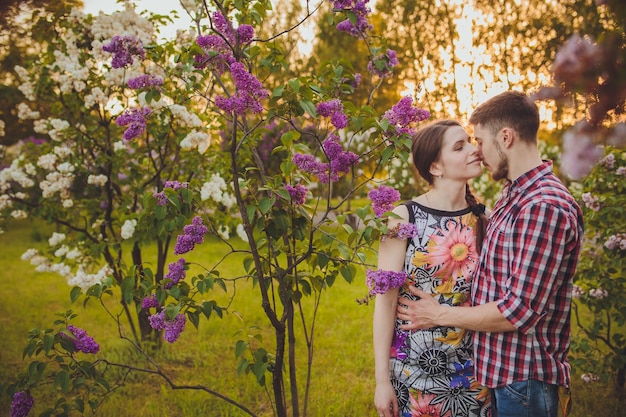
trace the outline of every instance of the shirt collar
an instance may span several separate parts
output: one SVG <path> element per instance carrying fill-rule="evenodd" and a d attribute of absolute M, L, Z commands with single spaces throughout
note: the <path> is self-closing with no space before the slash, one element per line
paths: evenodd
<path fill-rule="evenodd" d="M 532 169 L 521 175 L 512 181 L 507 181 L 503 189 L 503 195 L 509 197 L 518 193 L 522 193 L 535 183 L 537 179 L 551 173 L 553 165 L 552 161 L 544 160 L 542 164 Z"/>

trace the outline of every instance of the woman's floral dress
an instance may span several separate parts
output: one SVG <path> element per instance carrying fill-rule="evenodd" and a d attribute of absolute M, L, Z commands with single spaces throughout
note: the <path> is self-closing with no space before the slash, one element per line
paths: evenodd
<path fill-rule="evenodd" d="M 459 328 L 449 327 L 439 327 L 411 332 L 400 330 L 397 326 L 402 323 L 397 320 L 391 350 L 390 368 L 392 382 L 399 401 L 400 415 L 404 417 L 422 416 L 443 417 L 491 416 L 489 390 L 478 383 L 473 377 L 472 340 L 470 332 Z M 409 213 L 409 219 L 417 228 L 416 236 L 408 241 L 405 264 L 405 270 L 411 283 L 424 291 L 434 294 L 439 303 L 452 306 L 469 305 L 469 293 L 472 274 L 478 262 L 474 233 L 472 229 L 476 219 L 469 208 L 461 211 L 449 212 L 434 210 L 412 201 L 406 203 Z M 400 295 L 413 298 L 406 285 L 400 288 Z"/>

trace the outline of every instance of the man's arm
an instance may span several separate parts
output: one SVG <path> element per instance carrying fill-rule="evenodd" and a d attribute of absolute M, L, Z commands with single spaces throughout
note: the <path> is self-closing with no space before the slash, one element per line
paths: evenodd
<path fill-rule="evenodd" d="M 411 300 L 404 297 L 400 298 L 397 310 L 398 318 L 410 322 L 401 326 L 402 329 L 409 330 L 423 329 L 441 326 L 457 327 L 475 331 L 492 332 L 508 332 L 517 330 L 499 311 L 497 301 L 477 306 L 467 307 L 456 306 L 452 307 L 440 304 L 429 294 L 410 285 L 410 291 L 421 299 Z"/>

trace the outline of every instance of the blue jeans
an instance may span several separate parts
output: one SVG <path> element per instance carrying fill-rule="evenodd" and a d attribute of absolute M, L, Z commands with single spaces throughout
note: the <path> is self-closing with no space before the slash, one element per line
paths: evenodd
<path fill-rule="evenodd" d="M 558 417 L 559 397 L 559 386 L 555 385 L 531 379 L 532 380 L 521 381 L 493 389 L 492 394 L 493 417 Z"/>

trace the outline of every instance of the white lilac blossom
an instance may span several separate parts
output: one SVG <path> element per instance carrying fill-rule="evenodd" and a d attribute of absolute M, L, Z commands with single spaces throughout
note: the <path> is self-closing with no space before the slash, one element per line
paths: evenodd
<path fill-rule="evenodd" d="M 209 135 L 202 131 L 194 130 L 189 133 L 186 136 L 180 143 L 181 148 L 186 149 L 190 149 L 197 148 L 200 154 L 204 154 L 210 145 L 211 143 Z"/>
<path fill-rule="evenodd" d="M 85 108 L 90 109 L 94 107 L 105 108 L 108 104 L 109 100 L 109 96 L 105 94 L 103 90 L 99 87 L 94 87 L 90 93 L 86 94 L 84 100 L 84 104 Z"/>
<path fill-rule="evenodd" d="M 238 224 L 237 229 L 236 227 L 236 232 L 239 238 L 243 241 L 247 243 L 249 242 L 249 240 L 244 228 L 243 224 Z"/>
<path fill-rule="evenodd" d="M 70 126 L 69 122 L 61 119 L 55 118 L 49 118 L 48 123 L 53 127 L 47 131 L 47 135 L 48 134 L 52 140 L 60 142 L 64 140 L 63 132 L 67 130 Z"/>
<path fill-rule="evenodd" d="M 57 155 L 50 153 L 49 154 L 45 154 L 40 156 L 37 161 L 37 166 L 46 170 L 50 171 L 54 170 L 58 159 Z"/>
<path fill-rule="evenodd" d="M 31 80 L 28 72 L 25 68 L 18 65 L 14 67 L 15 72 L 17 75 L 20 81 L 18 88 L 22 93 L 27 100 L 32 101 L 36 101 L 37 97 L 35 92 L 36 90 Z"/>
<path fill-rule="evenodd" d="M 581 375 L 581 378 L 584 383 L 587 383 L 599 381 L 600 378 L 597 375 L 589 373 L 585 373 Z"/>
<path fill-rule="evenodd" d="M 73 182 L 74 175 L 66 173 L 56 172 L 57 171 L 47 174 L 46 179 L 42 181 L 39 185 L 42 192 L 42 196 L 45 198 L 49 198 L 57 194 L 63 199 L 69 198 L 69 190 Z"/>
<path fill-rule="evenodd" d="M 573 286 L 572 293 L 572 298 L 577 299 L 581 298 L 584 294 L 584 290 L 579 286 L 574 284 Z"/>
<path fill-rule="evenodd" d="M 11 212 L 11 217 L 12 217 L 19 220 L 24 219 L 26 219 L 28 216 L 27 212 L 23 210 L 15 210 Z"/>
<path fill-rule="evenodd" d="M 177 122 L 183 127 L 195 128 L 199 128 L 203 126 L 203 122 L 196 114 L 191 112 L 186 107 L 176 104 L 168 106 L 168 108 L 174 117 Z"/>
<path fill-rule="evenodd" d="M 79 267 L 75 275 L 71 275 L 68 279 L 68 285 L 72 286 L 76 286 L 80 288 L 85 293 L 94 285 L 102 283 L 106 278 L 112 274 L 112 271 L 108 265 L 106 265 L 95 273 L 91 274 L 86 272 L 83 267 Z"/>
<path fill-rule="evenodd" d="M 222 239 L 227 240 L 230 238 L 230 230 L 228 226 L 224 225 L 220 225 L 217 229 L 217 233 Z"/>
<path fill-rule="evenodd" d="M 18 113 L 18 117 L 20 120 L 39 119 L 41 114 L 37 111 L 33 110 L 31 110 L 27 103 L 19 103 L 17 107 Z"/>
<path fill-rule="evenodd" d="M 218 174 L 211 175 L 211 179 L 203 184 L 200 190 L 200 199 L 203 201 L 212 200 L 218 203 L 222 203 L 223 196 L 226 190 L 226 181 Z"/>
<path fill-rule="evenodd" d="M 98 186 L 104 186 L 108 181 L 108 177 L 105 175 L 102 174 L 98 175 L 89 175 L 87 181 L 88 184 L 90 184 Z"/>
<path fill-rule="evenodd" d="M 121 228 L 121 237 L 126 240 L 132 238 L 133 235 L 137 224 L 137 220 L 135 219 L 127 219 L 124 223 Z"/>
<path fill-rule="evenodd" d="M 65 240 L 66 236 L 64 233 L 53 232 L 51 236 L 48 240 L 49 245 L 52 246 L 56 246 Z"/>
<path fill-rule="evenodd" d="M 16 159 L 12 161 L 11 166 L 0 171 L 0 189 L 5 191 L 8 189 L 9 183 L 13 181 L 18 183 L 21 187 L 25 188 L 29 188 L 35 186 L 35 182 L 31 179 L 23 169 L 19 167 L 20 160 Z"/>
<path fill-rule="evenodd" d="M 592 297 L 600 300 L 605 298 L 609 295 L 608 291 L 602 288 L 598 288 L 594 289 L 590 289 L 588 294 Z"/>
<path fill-rule="evenodd" d="M 612 235 L 608 238 L 604 244 L 605 247 L 610 250 L 618 249 L 622 250 L 626 250 L 626 233 L 618 233 L 620 234 Z"/>

